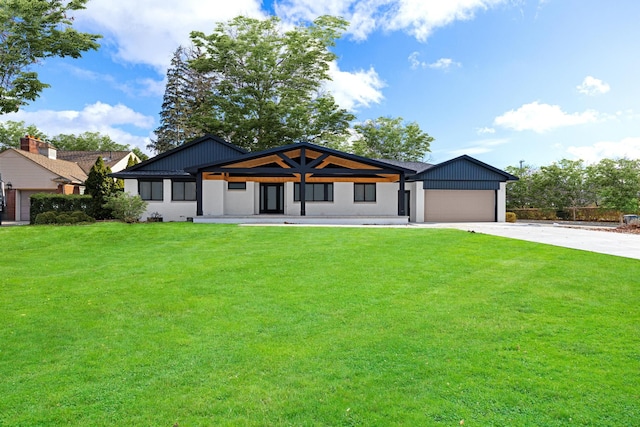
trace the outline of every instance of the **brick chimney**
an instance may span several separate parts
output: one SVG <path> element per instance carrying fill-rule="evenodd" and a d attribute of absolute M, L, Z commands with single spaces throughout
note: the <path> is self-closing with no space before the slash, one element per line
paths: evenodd
<path fill-rule="evenodd" d="M 51 159 L 57 159 L 57 150 L 51 145 L 31 135 L 27 135 L 20 139 L 21 146 L 21 150 L 30 152 L 30 153 L 43 155 Z"/>

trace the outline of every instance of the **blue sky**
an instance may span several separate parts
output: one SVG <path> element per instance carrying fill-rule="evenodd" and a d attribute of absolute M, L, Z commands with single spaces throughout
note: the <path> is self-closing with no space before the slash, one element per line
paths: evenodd
<path fill-rule="evenodd" d="M 158 125 L 166 68 L 177 45 L 188 44 L 191 29 L 210 33 L 217 21 L 224 21 L 241 14 L 260 18 L 275 13 L 286 23 L 308 21 L 323 13 L 344 16 L 352 25 L 334 49 L 339 59 L 331 66 L 332 81 L 326 84 L 340 105 L 353 111 L 360 121 L 381 116 L 403 117 L 406 121 L 415 121 L 434 138 L 428 160 L 437 163 L 465 153 L 500 168 L 525 162 L 539 167 L 564 158 L 596 162 L 604 157 L 640 158 L 640 25 L 640 3 L 636 0 L 331 0 L 228 1 L 218 0 L 90 0 L 86 10 L 76 14 L 75 25 L 82 30 L 103 34 L 101 50 L 84 54 L 83 59 L 48 59 L 34 68 L 50 86 L 39 99 L 17 113 L 0 116 L 0 121 L 19 120 L 34 124 L 49 135 L 98 131 L 110 135 L 116 142 L 144 148 Z"/>

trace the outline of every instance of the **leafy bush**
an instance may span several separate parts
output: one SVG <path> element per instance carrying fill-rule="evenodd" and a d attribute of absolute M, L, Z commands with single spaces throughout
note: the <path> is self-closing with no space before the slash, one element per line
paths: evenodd
<path fill-rule="evenodd" d="M 57 215 L 56 212 L 52 211 L 47 211 L 49 212 L 44 212 L 37 215 L 35 219 L 34 223 L 39 225 L 48 224 L 55 224 Z"/>
<path fill-rule="evenodd" d="M 513 212 L 506 212 L 506 222 L 513 223 L 515 223 L 517 220 L 517 215 Z"/>
<path fill-rule="evenodd" d="M 91 217 L 84 212 L 80 211 L 68 212 L 61 212 L 50 211 L 38 214 L 35 220 L 35 224 L 39 225 L 54 224 L 71 224 L 82 223 L 95 222 L 95 219 Z"/>
<path fill-rule="evenodd" d="M 119 192 L 108 197 L 104 207 L 111 210 L 113 217 L 122 221 L 129 223 L 137 222 L 146 209 L 148 203 L 141 199 L 141 197 L 137 195 L 134 196 L 123 192 Z"/>
<path fill-rule="evenodd" d="M 39 193 L 31 196 L 30 201 L 30 220 L 31 224 L 36 223 L 36 218 L 39 214 L 52 211 L 55 212 L 71 212 L 76 211 L 87 212 L 90 206 L 92 200 L 91 196 L 85 195 L 65 195 L 53 193 Z"/>

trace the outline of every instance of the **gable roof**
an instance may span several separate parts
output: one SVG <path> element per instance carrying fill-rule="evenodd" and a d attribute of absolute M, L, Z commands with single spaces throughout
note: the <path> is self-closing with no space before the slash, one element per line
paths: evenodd
<path fill-rule="evenodd" d="M 229 172 L 240 171 L 244 173 L 251 173 L 253 168 L 256 174 L 280 172 L 284 174 L 292 174 L 305 172 L 310 174 L 312 166 L 302 165 L 295 160 L 295 155 L 302 155 L 297 152 L 304 148 L 316 156 L 308 159 L 310 165 L 314 164 L 313 169 L 314 173 L 325 172 L 333 174 L 350 174 L 348 166 L 338 165 L 344 170 L 339 170 L 335 166 L 322 169 L 320 162 L 324 161 L 330 166 L 331 159 L 341 159 L 347 162 L 352 162 L 359 173 L 372 174 L 394 173 L 412 174 L 416 171 L 401 166 L 348 153 L 307 142 L 300 142 L 256 152 L 252 152 L 235 158 L 188 167 L 185 171 L 192 174 L 196 174 L 200 172 L 218 172 L 222 171 Z M 261 167 L 245 166 L 253 164 L 257 166 L 262 166 L 258 160 L 262 159 L 275 159 L 276 166 Z M 364 169 L 356 167 L 359 165 L 364 166 Z"/>
<path fill-rule="evenodd" d="M 472 189 L 483 190 L 498 189 L 501 182 L 514 181 L 518 181 L 517 177 L 480 161 L 467 155 L 463 155 L 458 157 L 433 166 L 409 178 L 411 181 L 423 181 L 423 188 L 428 189 Z"/>
<path fill-rule="evenodd" d="M 417 161 L 404 161 L 388 159 L 379 159 L 379 161 L 402 167 L 413 170 L 417 173 L 420 173 L 434 166 L 433 164 Z"/>
<path fill-rule="evenodd" d="M 186 168 L 203 162 L 204 159 L 212 159 L 219 160 L 238 157 L 248 152 L 241 148 L 227 142 L 216 136 L 207 134 L 190 142 L 160 154 L 122 171 L 114 173 L 111 176 L 118 178 L 145 178 L 190 176 L 185 171 Z"/>
<path fill-rule="evenodd" d="M 80 151 L 65 150 L 61 151 L 57 151 L 57 159 L 65 160 L 76 163 L 81 167 L 86 174 L 88 174 L 98 158 L 102 156 L 105 165 L 111 168 L 119 162 L 132 154 L 132 151 Z"/>
<path fill-rule="evenodd" d="M 78 164 L 66 160 L 52 159 L 44 155 L 31 153 L 30 152 L 13 148 L 7 149 L 18 154 L 58 176 L 55 180 L 63 183 L 78 184 L 84 184 L 87 178 L 87 175 Z"/>

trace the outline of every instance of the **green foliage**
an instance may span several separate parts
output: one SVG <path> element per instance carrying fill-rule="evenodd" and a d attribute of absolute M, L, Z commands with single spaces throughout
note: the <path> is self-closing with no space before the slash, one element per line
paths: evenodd
<path fill-rule="evenodd" d="M 118 189 L 114 179 L 108 176 L 111 172 L 110 168 L 104 164 L 102 157 L 98 157 L 94 165 L 89 172 L 88 177 L 85 183 L 85 193 L 92 197 L 92 205 L 90 210 L 90 214 L 97 219 L 107 219 L 111 218 L 111 211 L 104 206 L 110 196 L 114 194 Z"/>
<path fill-rule="evenodd" d="M 189 66 L 189 62 L 194 60 L 202 55 L 199 49 L 180 46 L 174 53 L 170 66 L 167 71 L 167 82 L 160 117 L 160 126 L 155 130 L 156 138 L 146 147 L 157 153 L 161 153 L 186 143 L 204 133 L 200 126 L 195 123 L 193 119 L 196 112 L 205 108 L 207 98 L 209 93 L 215 85 L 215 80 L 210 73 L 202 73 Z"/>
<path fill-rule="evenodd" d="M 115 218 L 128 223 L 138 222 L 140 218 L 147 208 L 147 202 L 143 200 L 139 195 L 133 195 L 123 192 L 118 192 L 108 197 L 104 207 L 112 212 L 112 216 Z"/>
<path fill-rule="evenodd" d="M 131 225 L 111 222 L 79 227 L 0 227 L 3 249 L 0 301 L 0 397 L 3 426 L 351 426 L 461 426 L 521 426 L 634 426 L 638 419 L 639 309 L 638 260 L 592 253 L 462 231 L 410 228 L 246 227 L 181 223 Z"/>
<path fill-rule="evenodd" d="M 324 16 L 315 20 L 312 25 L 296 27 L 284 32 L 277 17 L 261 20 L 244 17 L 238 17 L 226 23 L 219 23 L 211 35 L 195 31 L 191 35 L 193 44 L 204 53 L 190 63 L 199 72 L 212 76 L 215 82 L 211 89 L 205 106 L 194 115 L 194 120 L 200 125 L 202 130 L 219 136 L 232 143 L 252 151 L 303 141 L 338 144 L 349 136 L 348 125 L 354 116 L 336 105 L 331 95 L 321 93 L 323 82 L 329 79 L 329 65 L 337 56 L 330 51 L 348 23 L 340 18 Z"/>
<path fill-rule="evenodd" d="M 372 158 L 406 161 L 421 161 L 430 149 L 430 143 L 435 139 L 422 131 L 416 122 L 403 123 L 403 118 L 380 117 L 374 120 L 369 120 L 364 123 L 354 126 L 355 130 L 360 134 L 360 138 L 353 142 L 353 153 Z"/>
<path fill-rule="evenodd" d="M 82 211 L 64 212 L 48 211 L 37 215 L 35 219 L 35 225 L 60 224 L 67 224 L 90 223 L 95 222 L 95 219 L 91 217 Z"/>
<path fill-rule="evenodd" d="M 640 160 L 618 159 L 619 160 L 604 159 L 597 164 L 590 166 L 588 169 L 589 180 L 593 185 L 598 198 L 598 204 L 606 208 L 615 209 L 621 211 L 621 213 L 637 213 L 639 208 L 638 201 L 640 194 Z"/>
<path fill-rule="evenodd" d="M 134 158 L 136 157 L 130 155 L 128 158 L 127 163 L 127 168 L 131 167 L 139 163 L 137 158 Z"/>
<path fill-rule="evenodd" d="M 3 0 L 0 5 L 0 114 L 17 111 L 29 101 L 34 101 L 42 90 L 50 85 L 39 81 L 37 73 L 30 69 L 47 57 L 80 57 L 82 52 L 92 49 L 97 50 L 99 45 L 96 41 L 100 35 L 77 32 L 72 26 L 73 22 L 72 12 L 84 8 L 88 0 Z"/>
<path fill-rule="evenodd" d="M 24 121 L 9 121 L 11 120 L 0 123 L 0 151 L 3 151 L 9 147 L 18 148 L 20 147 L 20 139 L 26 135 L 30 135 L 43 140 L 47 140 L 47 135 L 40 131 L 35 125 L 31 124 L 27 126 Z"/>
<path fill-rule="evenodd" d="M 129 150 L 129 145 L 118 144 L 112 140 L 110 136 L 102 134 L 98 132 L 90 132 L 86 131 L 78 135 L 72 134 L 59 134 L 50 139 L 49 142 L 59 150 L 76 151 L 125 151 Z"/>
<path fill-rule="evenodd" d="M 135 147 L 130 150 L 142 161 L 149 159 L 149 156 L 143 152 L 137 147 Z"/>
<path fill-rule="evenodd" d="M 67 195 L 51 193 L 40 193 L 30 196 L 30 223 L 35 224 L 37 215 L 51 211 L 58 212 L 68 212 L 79 211 L 86 212 L 90 210 L 92 200 L 90 196 L 86 195 Z"/>

